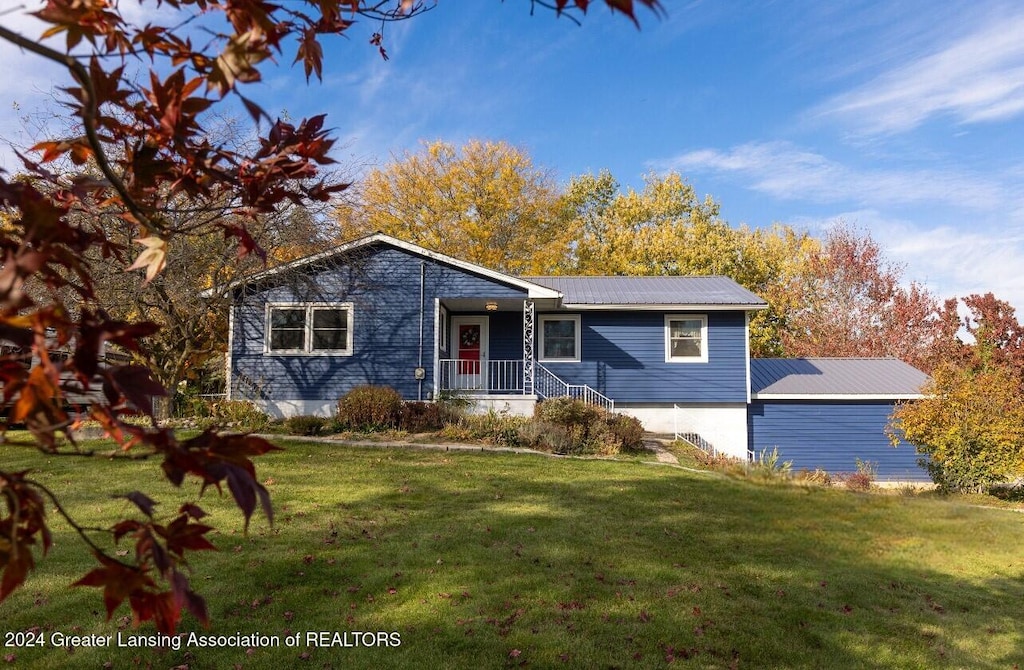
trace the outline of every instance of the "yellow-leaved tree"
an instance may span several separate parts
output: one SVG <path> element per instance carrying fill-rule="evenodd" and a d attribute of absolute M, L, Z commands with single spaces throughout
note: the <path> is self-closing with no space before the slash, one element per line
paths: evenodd
<path fill-rule="evenodd" d="M 900 436 L 915 446 L 918 452 L 927 456 L 925 464 L 933 480 L 941 489 L 951 491 L 986 491 L 995 484 L 1017 480 L 1024 475 L 1024 401 L 1019 377 L 1006 366 L 987 366 L 980 370 L 944 363 L 934 370 L 930 381 L 924 390 L 924 398 L 900 405 L 894 413 L 890 430 L 894 443 Z"/>
<path fill-rule="evenodd" d="M 756 314 L 751 323 L 751 345 L 753 356 L 782 356 L 781 333 L 787 323 L 789 311 L 796 308 L 787 298 L 792 293 L 784 289 L 800 275 L 818 243 L 810 235 L 780 224 L 765 228 L 734 227 L 719 217 L 720 205 L 709 196 L 699 198 L 693 186 L 676 173 L 646 175 L 643 189 L 622 191 L 610 171 L 574 177 L 565 189 L 561 207 L 566 229 L 574 231 L 575 245 L 556 271 L 566 274 L 601 275 L 726 275 L 769 301 L 770 309 Z"/>
<path fill-rule="evenodd" d="M 355 188 L 351 199 L 335 211 L 341 236 L 346 239 L 379 231 L 422 246 L 512 274 L 545 274 L 567 254 L 572 233 L 558 220 L 558 189 L 550 172 L 535 165 L 527 152 L 506 142 L 471 140 L 460 148 L 441 140 L 423 144 L 419 152 L 406 152 L 387 165 L 368 174 Z"/>

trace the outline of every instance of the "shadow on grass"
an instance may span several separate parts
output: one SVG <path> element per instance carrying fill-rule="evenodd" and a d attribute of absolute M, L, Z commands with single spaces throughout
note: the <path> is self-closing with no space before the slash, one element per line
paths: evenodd
<path fill-rule="evenodd" d="M 182 650 L 161 655 L 156 667 L 285 667 L 303 659 L 319 667 L 446 668 L 475 667 L 680 667 L 1008 668 L 1021 661 L 1022 635 L 1017 613 L 1024 591 L 1017 551 L 1024 534 L 1015 515 L 942 503 L 720 479 L 641 464 L 550 459 L 535 456 L 430 452 L 377 452 L 295 445 L 288 456 L 265 465 L 277 511 L 276 527 L 257 526 L 250 537 L 223 535 L 215 539 L 222 553 L 194 558 L 195 579 L 211 604 L 215 633 L 254 632 L 279 636 L 310 631 L 397 631 L 400 647 Z M 93 652 L 118 667 L 131 665 L 130 652 Z"/>

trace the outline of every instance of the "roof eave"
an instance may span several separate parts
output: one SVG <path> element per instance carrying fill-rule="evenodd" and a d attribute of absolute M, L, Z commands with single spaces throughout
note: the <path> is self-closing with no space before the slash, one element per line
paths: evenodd
<path fill-rule="evenodd" d="M 461 260 L 378 232 L 339 245 L 319 253 L 304 257 L 246 277 L 234 280 L 218 290 L 225 293 L 239 287 L 340 255 L 377 242 L 381 242 L 417 255 L 474 273 L 496 281 L 518 287 L 526 291 L 530 299 L 558 299 L 562 297 L 562 292 L 466 261 Z M 209 298 L 213 296 L 216 289 L 212 288 L 199 293 L 200 297 Z"/>
<path fill-rule="evenodd" d="M 663 303 L 652 304 L 636 303 L 609 303 L 605 304 L 593 303 L 563 303 L 563 309 L 576 311 L 595 310 L 621 310 L 644 311 L 757 311 L 768 309 L 768 304 L 717 304 L 687 303 L 683 304 Z"/>
<path fill-rule="evenodd" d="M 808 400 L 853 401 L 878 400 L 890 401 L 915 400 L 923 398 L 925 394 L 917 393 L 893 393 L 889 394 L 881 393 L 785 393 L 763 393 L 751 392 L 751 400 Z"/>

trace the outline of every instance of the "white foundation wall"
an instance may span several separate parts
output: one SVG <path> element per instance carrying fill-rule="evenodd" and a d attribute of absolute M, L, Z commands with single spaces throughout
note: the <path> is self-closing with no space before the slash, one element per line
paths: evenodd
<path fill-rule="evenodd" d="M 309 415 L 327 417 L 333 417 L 337 412 L 337 401 L 307 400 L 253 400 L 253 404 L 273 418 L 278 419 Z"/>
<path fill-rule="evenodd" d="M 748 447 L 747 418 L 747 404 L 708 404 L 675 406 L 671 404 L 646 405 L 625 403 L 616 403 L 616 412 L 636 417 L 647 431 L 666 434 L 681 433 L 696 433 L 719 451 L 736 458 L 746 460 Z"/>
<path fill-rule="evenodd" d="M 258 408 L 273 418 L 280 419 L 303 415 L 310 415 L 332 417 L 337 413 L 337 401 L 307 400 L 258 400 L 253 402 Z M 519 416 L 532 416 L 537 400 L 535 395 L 509 395 L 471 396 L 466 398 L 470 403 L 468 410 L 475 414 L 486 414 L 491 411 Z"/>
<path fill-rule="evenodd" d="M 500 395 L 474 396 L 466 398 L 471 402 L 469 411 L 474 414 L 484 415 L 491 411 L 517 416 L 532 417 L 537 401 L 536 395 Z"/>

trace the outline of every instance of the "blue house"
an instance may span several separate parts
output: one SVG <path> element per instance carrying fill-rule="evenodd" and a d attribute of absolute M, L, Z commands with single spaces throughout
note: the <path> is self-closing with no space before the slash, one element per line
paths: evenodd
<path fill-rule="evenodd" d="M 775 431 L 780 426 L 772 387 L 751 379 L 761 364 L 749 358 L 749 315 L 768 306 L 761 298 L 724 277 L 515 277 L 377 233 L 232 283 L 227 371 L 229 399 L 250 399 L 272 415 L 333 414 L 338 399 L 358 384 L 392 385 L 408 400 L 429 400 L 456 393 L 473 400 L 475 408 L 530 414 L 538 400 L 571 395 L 638 418 L 649 431 L 681 434 L 723 453 L 742 458 L 765 443 L 756 431 Z M 758 376 L 760 380 L 783 374 L 781 369 Z M 893 400 L 878 392 L 880 403 Z"/>

